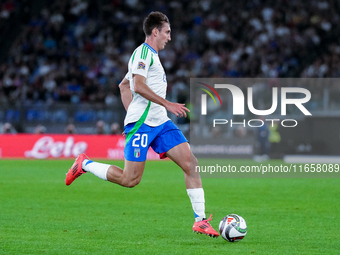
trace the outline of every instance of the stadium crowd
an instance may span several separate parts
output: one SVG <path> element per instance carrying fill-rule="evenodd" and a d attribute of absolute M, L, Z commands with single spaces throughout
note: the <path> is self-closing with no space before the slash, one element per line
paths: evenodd
<path fill-rule="evenodd" d="M 7 19 L 12 15 L 16 8 L 16 2 L 13 0 L 7 0 L 5 1 L 1 1 L 0 4 L 1 4 L 0 9 L 0 17 L 3 21 L 3 19 Z"/>
<path fill-rule="evenodd" d="M 64 102 L 74 103 L 93 102 L 111 105 L 119 100 L 118 84 L 127 71 L 127 62 L 134 48 L 144 41 L 144 35 L 141 31 L 142 19 L 152 10 L 160 10 L 170 17 L 172 32 L 172 42 L 159 54 L 168 76 L 169 91 L 187 91 L 190 77 L 340 77 L 340 43 L 338 35 L 340 31 L 339 1 L 314 0 L 310 1 L 295 0 L 263 1 L 259 0 L 219 1 L 200 0 L 196 1 L 180 1 L 100 0 L 59 0 L 57 1 L 45 1 L 45 6 L 38 15 L 31 17 L 28 24 L 23 24 L 23 30 L 10 49 L 7 59 L 0 67 L 0 103 L 22 102 L 26 104 Z M 5 3 L 19 4 L 19 1 L 10 0 Z"/>

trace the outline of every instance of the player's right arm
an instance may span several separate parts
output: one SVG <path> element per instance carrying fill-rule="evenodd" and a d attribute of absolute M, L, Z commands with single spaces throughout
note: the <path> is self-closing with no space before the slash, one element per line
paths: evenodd
<path fill-rule="evenodd" d="M 189 109 L 185 107 L 185 104 L 173 103 L 159 96 L 151 90 L 149 86 L 146 85 L 146 77 L 145 77 L 141 75 L 135 74 L 133 75 L 134 87 L 134 92 L 139 94 L 146 99 L 163 106 L 169 111 L 179 117 L 187 116 L 185 112 L 189 112 Z"/>
<path fill-rule="evenodd" d="M 124 78 L 119 85 L 121 95 L 121 99 L 125 109 L 127 111 L 130 104 L 132 100 L 132 93 L 130 89 L 130 84 L 128 79 Z"/>

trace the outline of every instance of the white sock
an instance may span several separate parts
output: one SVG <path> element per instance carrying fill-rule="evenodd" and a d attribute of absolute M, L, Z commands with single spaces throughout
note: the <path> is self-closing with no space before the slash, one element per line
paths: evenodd
<path fill-rule="evenodd" d="M 89 160 L 85 159 L 82 164 L 82 169 L 87 172 L 90 172 L 100 178 L 104 180 L 107 180 L 107 172 L 110 166 L 111 165 L 100 163 L 94 162 L 91 160 Z"/>
<path fill-rule="evenodd" d="M 187 189 L 187 192 L 192 204 L 192 206 L 195 216 L 195 221 L 197 222 L 203 220 L 203 218 L 206 218 L 205 211 L 205 205 L 204 192 L 203 188 L 197 188 L 195 189 Z"/>

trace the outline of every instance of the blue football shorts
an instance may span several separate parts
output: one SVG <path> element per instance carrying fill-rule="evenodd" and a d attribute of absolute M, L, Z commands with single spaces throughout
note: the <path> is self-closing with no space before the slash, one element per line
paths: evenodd
<path fill-rule="evenodd" d="M 138 129 L 134 128 L 137 123 L 131 123 L 125 126 L 126 144 L 125 142 L 124 156 L 126 160 L 133 161 L 142 162 L 146 160 L 149 147 L 151 146 L 156 153 L 160 154 L 160 158 L 165 158 L 164 154 L 172 148 L 184 142 L 188 142 L 181 131 L 171 120 L 170 120 L 158 126 L 152 127 L 147 125 L 143 123 Z"/>

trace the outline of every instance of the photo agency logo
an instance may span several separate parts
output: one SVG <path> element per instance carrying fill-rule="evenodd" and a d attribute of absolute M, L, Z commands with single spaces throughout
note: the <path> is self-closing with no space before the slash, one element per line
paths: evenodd
<path fill-rule="evenodd" d="M 216 106 L 217 104 L 217 103 L 213 95 L 206 89 L 200 87 L 201 90 L 205 92 L 208 93 L 206 94 L 202 94 L 201 97 L 201 113 L 202 115 L 206 115 L 207 113 L 207 95 L 208 94 L 211 97 L 215 104 Z M 221 99 L 219 95 L 215 89 L 209 85 L 201 82 L 197 82 L 200 84 L 210 89 L 216 95 L 219 100 L 221 106 L 223 105 Z"/>
<path fill-rule="evenodd" d="M 287 105 L 293 105 L 306 116 L 310 116 L 312 115 L 304 105 L 311 100 L 311 94 L 309 90 L 301 87 L 272 87 L 272 91 L 271 96 L 272 104 L 270 108 L 261 110 L 255 108 L 254 103 L 256 99 L 253 92 L 253 87 L 247 87 L 247 106 L 250 113 L 259 117 L 260 118 L 238 121 L 234 121 L 233 118 L 229 119 L 213 119 L 212 126 L 215 127 L 218 125 L 229 125 L 232 127 L 239 125 L 247 126 L 253 128 L 257 128 L 263 126 L 266 121 L 273 126 L 275 122 L 280 122 L 283 127 L 295 127 L 298 125 L 298 121 L 294 119 L 271 118 L 270 115 L 274 113 L 277 109 L 279 100 L 280 98 L 281 108 L 280 116 L 287 117 Z M 213 95 L 207 88 L 211 90 L 215 95 L 219 101 L 222 109 L 228 111 L 227 104 L 223 104 L 223 100 L 228 100 L 222 96 L 229 96 L 224 92 L 226 91 L 230 92 L 232 99 L 232 116 L 245 116 L 245 96 L 242 90 L 238 86 L 230 84 L 215 84 L 212 86 L 198 81 L 197 83 L 206 87 L 205 88 L 199 87 L 204 93 L 201 94 L 201 115 L 209 115 L 209 111 L 207 101 L 207 94 L 213 100 L 216 107 L 218 105 Z M 222 92 L 217 93 L 216 89 Z"/>

